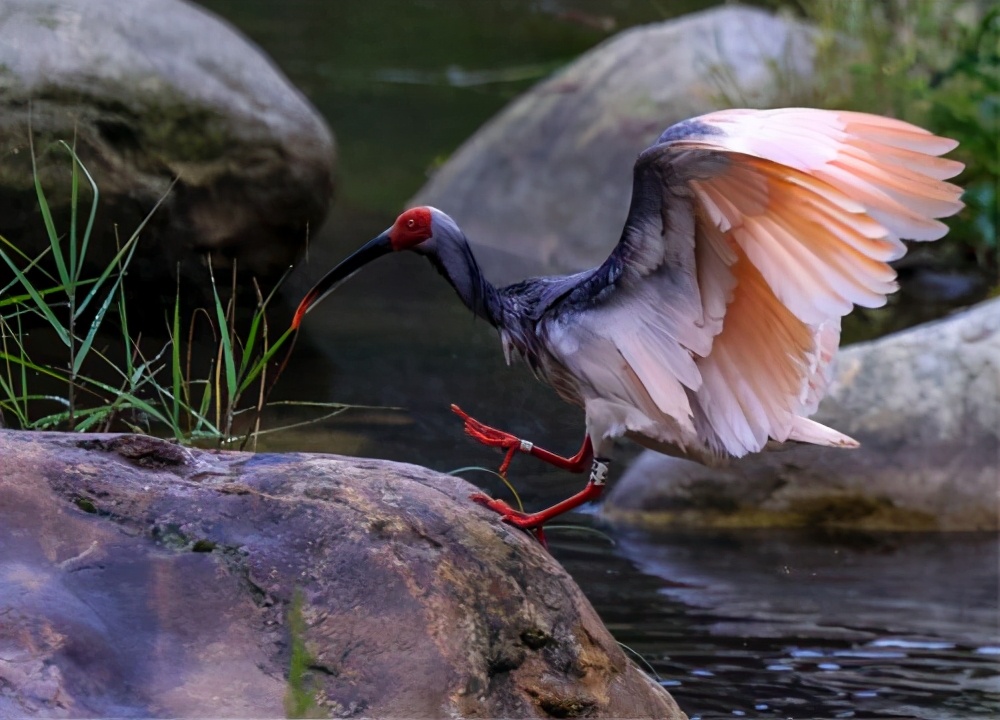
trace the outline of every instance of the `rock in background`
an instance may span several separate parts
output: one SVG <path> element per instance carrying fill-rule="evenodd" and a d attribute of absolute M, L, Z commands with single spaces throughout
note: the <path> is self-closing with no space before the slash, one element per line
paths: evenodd
<path fill-rule="evenodd" d="M 149 297 L 157 286 L 172 305 L 176 265 L 195 292 L 207 282 L 205 255 L 226 278 L 234 261 L 241 271 L 268 280 L 280 275 L 305 247 L 309 228 L 316 229 L 327 213 L 333 192 L 334 146 L 332 135 L 319 115 L 262 52 L 222 20 L 183 0 L 5 0 L 0 7 L 0 170 L 0 233 L 32 257 L 48 246 L 32 180 L 29 131 L 33 134 L 40 174 L 63 235 L 69 232 L 69 157 L 54 145 L 60 139 L 73 144 L 99 186 L 101 205 L 90 257 L 102 269 L 116 251 L 115 227 L 124 242 L 160 199 L 167 197 L 142 235 L 131 275 Z M 80 205 L 89 212 L 89 192 Z"/>
<path fill-rule="evenodd" d="M 276 455 L 189 450 L 149 437 L 0 432 L 0 717 L 285 717 L 287 698 L 312 716 L 389 718 L 502 717 L 686 718 L 667 693 L 627 659 L 569 575 L 533 540 L 467 500 L 473 487 L 461 480 L 410 465 L 318 455 Z M 292 696 L 287 676 L 294 642 L 300 672 Z"/>
<path fill-rule="evenodd" d="M 526 92 L 469 139 L 420 191 L 410 204 L 431 204 L 451 214 L 467 234 L 492 281 L 509 282 L 533 275 L 576 271 L 602 262 L 620 236 L 631 196 L 632 167 L 638 153 L 674 122 L 721 108 L 719 78 L 740 89 L 747 103 L 765 104 L 774 88 L 776 64 L 791 82 L 810 71 L 813 45 L 807 25 L 779 18 L 765 11 L 737 6 L 725 6 L 666 22 L 627 30 L 586 53 L 562 71 Z"/>
<path fill-rule="evenodd" d="M 1000 299 L 993 299 L 951 317 L 867 343 L 850 346 L 839 354 L 829 396 L 821 403 L 816 419 L 861 441 L 859 450 L 844 450 L 797 444 L 731 462 L 728 467 L 716 469 L 646 451 L 615 485 L 604 506 L 604 515 L 615 522 L 652 526 L 784 526 L 932 530 L 997 530 L 1000 526 Z"/>

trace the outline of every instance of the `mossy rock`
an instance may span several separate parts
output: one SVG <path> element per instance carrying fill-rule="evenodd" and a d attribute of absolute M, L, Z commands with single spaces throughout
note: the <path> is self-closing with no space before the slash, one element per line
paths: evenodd
<path fill-rule="evenodd" d="M 128 280 L 139 302 L 158 310 L 175 296 L 177 268 L 186 284 L 185 297 L 207 296 L 208 262 L 224 277 L 235 264 L 243 279 L 254 276 L 267 283 L 277 278 L 305 247 L 309 229 L 319 227 L 332 201 L 335 154 L 333 136 L 319 115 L 261 51 L 227 24 L 194 5 L 176 0 L 91 0 L 87 2 L 10 0 L 0 15 L 0 33 L 7 39 L 0 47 L 0 195 L 5 211 L 0 218 L 0 234 L 33 258 L 48 245 L 33 183 L 32 143 L 39 177 L 61 234 L 69 234 L 71 157 L 57 141 L 72 143 L 100 190 L 100 204 L 88 258 L 94 276 L 114 257 L 118 242 L 128 238 L 159 201 L 164 200 L 143 232 Z M 89 212 L 91 193 L 82 178 L 81 208 Z"/>

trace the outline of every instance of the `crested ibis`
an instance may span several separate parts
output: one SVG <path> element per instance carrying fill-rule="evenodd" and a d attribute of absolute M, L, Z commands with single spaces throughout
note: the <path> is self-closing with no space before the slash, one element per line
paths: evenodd
<path fill-rule="evenodd" d="M 639 155 L 634 167 L 631 204 L 619 241 L 600 266 L 573 275 L 538 277 L 498 289 L 483 276 L 464 233 L 452 218 L 434 207 L 414 207 L 323 277 L 302 300 L 292 320 L 296 330 L 308 311 L 366 263 L 393 251 L 412 250 L 429 260 L 473 313 L 497 328 L 507 361 L 520 357 L 565 400 L 584 408 L 586 431 L 581 449 L 566 458 L 477 421 L 452 405 L 471 437 L 506 451 L 501 474 L 518 451 L 573 472 L 591 471 L 583 491 L 546 510 L 526 514 L 480 492 L 471 497 L 513 525 L 540 534 L 542 525 L 557 515 L 599 497 L 605 484 L 611 442 L 622 435 L 648 448 L 705 462 L 760 451 L 770 442 L 794 441 L 846 448 L 858 446 L 854 439 L 809 419 L 825 392 L 830 364 L 839 344 L 840 319 L 856 306 L 879 307 L 897 287 L 890 263 L 907 252 L 902 240 L 939 240 L 948 230 L 938 219 L 960 211 L 960 188 L 944 181 L 962 171 L 962 163 L 940 157 L 958 144 L 900 120 L 853 112 L 787 108 L 763 111 L 743 109 L 714 112 L 672 126 Z"/>

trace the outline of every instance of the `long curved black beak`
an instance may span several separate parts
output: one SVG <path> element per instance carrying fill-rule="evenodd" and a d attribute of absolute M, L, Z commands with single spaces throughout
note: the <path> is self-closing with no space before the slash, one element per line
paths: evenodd
<path fill-rule="evenodd" d="M 308 292 L 300 303 L 293 317 L 292 324 L 292 329 L 298 329 L 301 320 L 308 311 L 336 289 L 339 285 L 367 264 L 393 250 L 388 229 L 360 248 L 330 271 Z"/>

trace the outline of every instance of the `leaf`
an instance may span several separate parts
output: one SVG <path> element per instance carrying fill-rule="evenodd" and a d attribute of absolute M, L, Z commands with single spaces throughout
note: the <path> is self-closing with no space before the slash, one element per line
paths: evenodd
<path fill-rule="evenodd" d="M 38 365 L 23 357 L 0 351 L 0 359 L 9 361 L 25 369 L 57 379 L 64 383 L 68 381 L 67 377 L 48 367 Z"/>
<path fill-rule="evenodd" d="M 172 397 L 172 406 L 171 410 L 174 426 L 179 429 L 180 421 L 180 402 L 183 376 L 182 372 L 180 346 L 180 288 L 178 279 L 178 287 L 175 299 L 173 322 L 171 334 L 171 375 L 173 392 Z"/>
<path fill-rule="evenodd" d="M 79 189 L 78 162 L 75 152 L 70 148 L 70 153 L 72 158 L 71 183 L 70 224 L 69 257 L 69 273 L 66 280 L 67 294 L 72 300 L 74 293 L 75 279 L 78 275 L 77 262 L 77 213 Z M 68 147 L 65 142 L 60 141 L 64 146 Z"/>
<path fill-rule="evenodd" d="M 122 258 L 127 254 L 130 259 L 134 246 L 138 240 L 139 235 L 159 207 L 163 203 L 176 181 L 173 181 L 165 194 L 161 197 L 135 230 L 130 237 L 102 272 L 82 304 L 78 305 L 77 312 L 78 316 L 82 313 L 97 294 L 108 277 L 121 263 Z M 128 262 L 123 266 L 127 270 Z"/>
<path fill-rule="evenodd" d="M 45 318 L 58 335 L 63 344 L 69 347 L 70 339 L 68 331 L 54 314 L 51 308 L 31 282 L 20 270 L 3 249 L 0 247 L 0 256 L 5 262 L 25 289 L 39 311 Z"/>
<path fill-rule="evenodd" d="M 92 232 L 94 222 L 96 217 L 99 198 L 99 188 L 83 162 L 80 161 L 74 149 L 69 146 L 64 140 L 59 142 L 69 150 L 75 162 L 78 163 L 80 168 L 86 177 L 93 193 L 91 208 L 80 248 L 79 257 L 80 263 L 76 270 L 74 281 L 78 281 L 80 272 L 83 266 L 83 260 L 86 256 Z M 75 220 L 76 214 L 75 209 L 73 215 Z"/>
<path fill-rule="evenodd" d="M 12 250 L 15 254 L 28 261 L 27 267 L 23 268 L 23 272 L 26 274 L 37 266 L 37 270 L 43 274 L 54 283 L 59 283 L 51 274 L 47 272 L 43 266 L 38 265 L 43 258 L 51 251 L 51 247 L 47 247 L 33 259 L 0 234 L 0 242 Z M 0 289 L 0 297 L 6 294 L 9 289 L 19 282 L 16 278 Z M 57 288 L 62 288 L 62 286 L 57 286 Z"/>
<path fill-rule="evenodd" d="M 290 336 L 296 331 L 290 328 L 281 336 L 278 339 L 254 364 L 249 372 L 243 380 L 238 389 L 238 394 L 241 394 L 254 382 L 268 362 L 272 359 L 274 355 L 287 339 Z"/>
<path fill-rule="evenodd" d="M 254 314 L 244 347 L 244 351 L 241 361 L 241 365 L 239 371 L 240 378 L 244 378 L 246 370 L 252 356 L 259 328 L 266 315 L 266 310 L 277 291 L 281 286 L 293 268 L 289 266 L 281 277 L 274 286 L 269 294 L 257 308 Z"/>
<path fill-rule="evenodd" d="M 148 402 L 138 397 L 131 393 L 123 392 L 119 389 L 106 384 L 93 378 L 85 377 L 81 377 L 80 380 L 103 390 L 113 396 L 119 396 L 128 404 L 140 410 L 164 425 L 170 428 L 170 422 L 161 412 Z"/>
<path fill-rule="evenodd" d="M 56 265 L 60 280 L 63 286 L 71 287 L 71 283 L 60 244 L 60 239 L 55 228 L 51 213 L 41 182 L 37 167 L 36 158 L 34 150 L 32 135 L 29 131 L 29 147 L 31 155 L 33 178 L 36 195 Z"/>
<path fill-rule="evenodd" d="M 219 328 L 220 341 L 222 345 L 224 367 L 225 371 L 227 396 L 230 403 L 234 403 L 238 396 L 237 387 L 237 376 L 234 356 L 225 310 L 217 290 L 214 274 L 210 272 L 210 278 L 213 291 L 217 320 Z M 222 398 L 217 398 L 218 403 Z"/>

